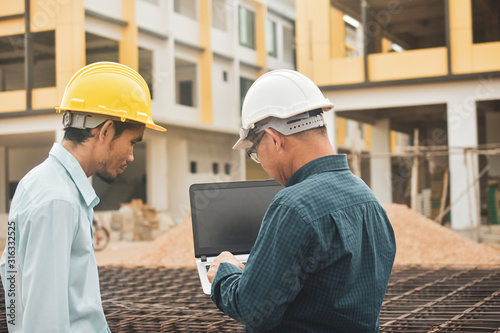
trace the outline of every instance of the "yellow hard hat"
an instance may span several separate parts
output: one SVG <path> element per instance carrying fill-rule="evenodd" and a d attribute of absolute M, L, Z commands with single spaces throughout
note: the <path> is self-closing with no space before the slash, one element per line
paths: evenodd
<path fill-rule="evenodd" d="M 122 64 L 111 62 L 97 62 L 84 67 L 74 74 L 67 86 L 60 106 L 56 108 L 57 112 L 66 111 L 107 116 L 111 118 L 117 118 L 124 122 L 128 120 L 145 124 L 147 128 L 159 131 L 166 131 L 166 129 L 154 123 L 151 114 L 151 99 L 149 89 L 144 79 L 134 70 Z"/>

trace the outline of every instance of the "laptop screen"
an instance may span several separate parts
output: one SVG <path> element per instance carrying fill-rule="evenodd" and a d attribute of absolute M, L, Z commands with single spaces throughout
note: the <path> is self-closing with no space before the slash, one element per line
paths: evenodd
<path fill-rule="evenodd" d="M 258 234 L 262 220 L 273 198 L 283 187 L 273 179 L 268 181 L 252 181 L 200 184 L 193 184 L 190 188 L 190 195 L 195 253 L 195 257 L 217 255 L 223 251 L 229 251 L 235 254 L 242 254 L 249 253 L 254 244 Z"/>

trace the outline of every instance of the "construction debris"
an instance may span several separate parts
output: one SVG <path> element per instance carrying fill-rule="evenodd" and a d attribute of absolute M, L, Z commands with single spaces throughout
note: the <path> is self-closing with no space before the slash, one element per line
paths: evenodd
<path fill-rule="evenodd" d="M 135 199 L 128 203 L 122 203 L 118 212 L 114 212 L 111 216 L 110 226 L 111 230 L 111 237 L 112 241 L 147 241 L 155 239 L 167 229 L 161 225 L 161 220 L 153 206 L 146 204 L 145 205 L 141 199 Z"/>

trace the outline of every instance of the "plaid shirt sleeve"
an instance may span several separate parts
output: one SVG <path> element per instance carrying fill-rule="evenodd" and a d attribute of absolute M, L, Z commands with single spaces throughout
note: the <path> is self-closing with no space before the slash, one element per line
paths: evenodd
<path fill-rule="evenodd" d="M 247 328 L 252 327 L 261 330 L 268 330 L 279 324 L 290 302 L 294 300 L 297 294 L 302 288 L 305 276 L 301 272 L 301 267 L 307 260 L 308 253 L 303 250 L 309 248 L 310 234 L 307 225 L 295 209 L 275 202 L 270 207 L 265 217 L 257 240 L 245 268 L 245 272 L 231 264 L 222 264 L 219 269 L 212 285 L 212 299 L 217 306 L 228 315 L 245 324 Z M 275 251 L 271 249 L 280 249 Z"/>

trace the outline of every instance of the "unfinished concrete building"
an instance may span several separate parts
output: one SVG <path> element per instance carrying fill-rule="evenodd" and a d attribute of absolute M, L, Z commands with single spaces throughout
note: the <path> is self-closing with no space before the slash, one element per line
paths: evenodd
<path fill-rule="evenodd" d="M 336 105 L 335 115 L 330 115 L 330 135 L 338 151 L 351 154 L 351 168 L 368 183 L 382 203 L 392 202 L 410 204 L 426 215 L 444 221 L 451 221 L 452 228 L 472 237 L 480 224 L 498 224 L 498 219 L 492 218 L 493 206 L 498 207 L 498 198 L 487 206 L 500 172 L 498 151 L 500 118 L 500 3 L 492 0 L 424 0 L 420 1 L 392 0 L 297 0 L 297 67 L 299 71 L 311 77 Z"/>

